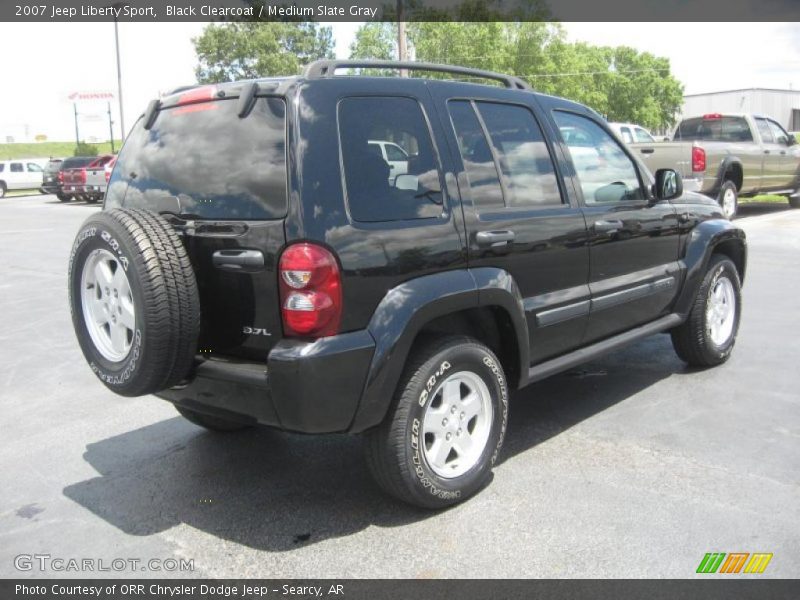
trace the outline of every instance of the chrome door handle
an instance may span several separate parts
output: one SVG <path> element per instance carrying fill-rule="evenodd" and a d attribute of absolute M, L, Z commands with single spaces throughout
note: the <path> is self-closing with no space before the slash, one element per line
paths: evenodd
<path fill-rule="evenodd" d="M 506 245 L 514 241 L 515 235 L 513 231 L 506 230 L 502 231 L 484 231 L 476 233 L 476 243 L 482 247 L 498 247 Z"/>

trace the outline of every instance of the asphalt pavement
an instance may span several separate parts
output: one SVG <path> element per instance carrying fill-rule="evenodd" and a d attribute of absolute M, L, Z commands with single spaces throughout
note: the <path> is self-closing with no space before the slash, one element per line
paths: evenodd
<path fill-rule="evenodd" d="M 778 206 L 743 207 L 738 223 L 747 231 L 750 255 L 743 295 L 744 309 L 737 346 L 729 363 L 707 371 L 691 371 L 674 355 L 668 335 L 660 335 L 532 386 L 513 396 L 505 446 L 491 485 L 465 504 L 437 513 L 413 509 L 384 496 L 368 476 L 359 437 L 291 435 L 260 428 L 233 435 L 210 434 L 180 418 L 169 404 L 154 397 L 123 399 L 106 390 L 87 367 L 74 338 L 66 293 L 67 257 L 80 223 L 97 207 L 60 203 L 52 195 L 0 199 L 0 490 L 0 577 L 119 576 L 168 577 L 692 577 L 706 552 L 762 552 L 774 555 L 762 577 L 800 577 L 800 211 Z M 63 571 L 72 563 L 53 560 L 89 559 L 95 571 Z"/>

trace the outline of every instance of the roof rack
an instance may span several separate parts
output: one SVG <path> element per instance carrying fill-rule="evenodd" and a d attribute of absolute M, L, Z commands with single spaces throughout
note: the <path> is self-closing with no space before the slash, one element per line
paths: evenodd
<path fill-rule="evenodd" d="M 521 79 L 517 77 L 484 70 L 433 63 L 409 61 L 377 60 L 319 60 L 309 64 L 305 69 L 304 74 L 305 79 L 333 78 L 337 69 L 346 68 L 378 68 L 383 69 L 428 71 L 449 73 L 499 81 L 504 84 L 506 88 L 524 90 L 532 90 L 531 86 Z"/>

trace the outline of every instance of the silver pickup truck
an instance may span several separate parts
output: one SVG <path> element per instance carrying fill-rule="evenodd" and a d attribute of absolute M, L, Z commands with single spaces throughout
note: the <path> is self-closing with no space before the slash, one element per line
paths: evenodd
<path fill-rule="evenodd" d="M 660 168 L 676 169 L 682 176 L 684 189 L 700 192 L 718 200 L 728 219 L 737 213 L 738 198 L 765 193 L 787 195 L 792 208 L 800 208 L 800 144 L 776 122 L 766 117 L 744 114 L 720 114 L 716 113 L 683 119 L 678 125 L 670 142 L 628 144 L 653 173 Z"/>

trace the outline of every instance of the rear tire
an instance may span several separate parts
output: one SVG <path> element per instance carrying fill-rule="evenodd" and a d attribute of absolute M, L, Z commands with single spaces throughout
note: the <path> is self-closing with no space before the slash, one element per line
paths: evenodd
<path fill-rule="evenodd" d="M 195 411 L 181 406 L 176 405 L 175 408 L 183 417 L 194 424 L 211 431 L 228 433 L 242 430 L 251 427 L 247 424 L 229 420 Z"/>
<path fill-rule="evenodd" d="M 0 198 L 1 198 L 5 197 L 7 189 L 6 185 L 4 182 L 0 182 Z"/>
<path fill-rule="evenodd" d="M 71 199 L 71 197 L 62 193 L 57 193 L 57 198 L 63 203 L 69 202 Z"/>
<path fill-rule="evenodd" d="M 487 347 L 473 339 L 461 336 L 448 336 L 434 339 L 415 349 L 415 358 L 408 363 L 399 383 L 394 401 L 383 423 L 367 433 L 365 447 L 368 466 L 378 485 L 386 492 L 407 503 L 424 508 L 439 509 L 461 502 L 478 492 L 488 481 L 502 445 L 507 425 L 508 403 L 507 383 L 500 362 Z"/>
<path fill-rule="evenodd" d="M 793 195 L 788 197 L 788 201 L 791 208 L 797 209 L 800 208 L 800 189 Z"/>
<path fill-rule="evenodd" d="M 137 396 L 152 393 L 174 386 L 186 377 L 194 361 L 200 325 L 200 307 L 197 284 L 187 253 L 176 233 L 162 217 L 149 211 L 138 209 L 114 209 L 95 213 L 86 220 L 74 243 L 69 262 L 69 291 L 73 325 L 84 356 L 95 374 L 112 391 L 125 396 Z"/>
<path fill-rule="evenodd" d="M 734 218 L 738 211 L 738 192 L 735 183 L 729 180 L 723 182 L 716 201 L 720 204 L 724 217 L 730 220 Z"/>
<path fill-rule="evenodd" d="M 716 366 L 728 360 L 736 341 L 741 312 L 741 287 L 738 273 L 734 264 L 727 256 L 716 254 L 712 256 L 688 317 L 684 323 L 671 331 L 673 347 L 680 358 L 691 366 L 702 367 Z"/>

